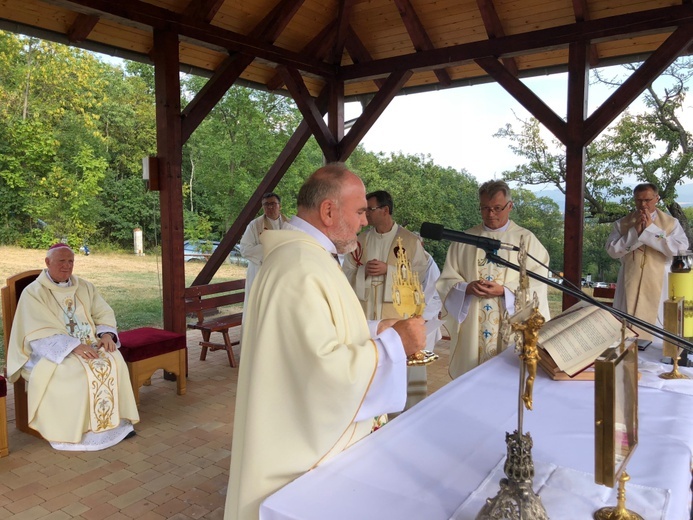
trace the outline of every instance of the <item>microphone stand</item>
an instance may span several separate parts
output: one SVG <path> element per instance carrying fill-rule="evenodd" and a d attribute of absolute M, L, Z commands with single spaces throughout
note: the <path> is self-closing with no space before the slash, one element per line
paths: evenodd
<path fill-rule="evenodd" d="M 562 285 L 534 272 L 527 270 L 527 275 L 531 278 L 535 279 L 544 283 L 576 298 L 593 304 L 609 312 L 613 315 L 630 323 L 640 328 L 647 330 L 656 336 L 665 339 L 682 348 L 688 353 L 693 353 L 693 343 L 666 330 L 644 321 L 623 311 L 610 307 L 580 291 Z M 485 250 L 487 259 L 490 261 L 519 272 L 521 267 L 498 256 L 495 251 Z"/>

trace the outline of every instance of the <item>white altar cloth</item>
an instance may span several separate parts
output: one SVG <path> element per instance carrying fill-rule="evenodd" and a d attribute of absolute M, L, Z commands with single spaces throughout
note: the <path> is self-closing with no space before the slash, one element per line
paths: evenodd
<path fill-rule="evenodd" d="M 511 348 L 502 354 L 450 383 L 387 425 L 330 461 L 295 480 L 264 501 L 260 511 L 260 520 L 449 520 L 491 474 L 505 452 L 505 433 L 517 429 L 519 360 Z M 693 395 L 670 390 L 679 388 L 672 380 L 660 385 L 655 364 L 642 374 L 639 390 L 639 444 L 627 466 L 631 479 L 626 488 L 627 498 L 630 484 L 666 491 L 668 498 L 666 509 L 658 518 L 670 520 L 689 520 L 691 464 L 693 449 Z M 534 388 L 534 411 L 524 414 L 524 429 L 532 434 L 534 460 L 594 475 L 594 383 L 589 381 L 554 382 L 539 369 Z M 662 352 L 653 345 L 643 357 L 658 360 Z M 573 516 L 553 516 L 546 510 L 552 520 L 580 520 Z M 604 505 L 595 500 L 594 510 Z"/>

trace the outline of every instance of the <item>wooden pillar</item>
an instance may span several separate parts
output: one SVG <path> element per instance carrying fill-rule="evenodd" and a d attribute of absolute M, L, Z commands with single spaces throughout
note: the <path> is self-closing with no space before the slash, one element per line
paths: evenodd
<path fill-rule="evenodd" d="M 584 191 L 585 153 L 584 121 L 587 114 L 588 87 L 589 83 L 588 41 L 570 44 L 569 59 L 567 110 L 566 169 L 566 191 L 564 233 L 564 276 L 579 288 L 582 272 L 582 260 L 584 213 Z M 563 294 L 563 309 L 567 308 L 577 302 L 576 298 Z"/>
<path fill-rule="evenodd" d="M 183 247 L 183 214 L 181 170 L 182 166 L 182 153 L 178 34 L 154 28 L 154 47 L 152 53 L 155 66 L 155 82 L 157 149 L 160 187 L 163 309 L 163 323 L 166 330 L 184 334 L 186 330 L 184 299 L 185 281 Z"/>
<path fill-rule="evenodd" d="M 344 108 L 344 81 L 333 80 L 329 83 L 328 126 L 330 132 L 337 142 L 337 151 L 336 156 L 339 157 L 340 153 L 341 142 L 344 136 L 344 125 L 345 121 Z"/>

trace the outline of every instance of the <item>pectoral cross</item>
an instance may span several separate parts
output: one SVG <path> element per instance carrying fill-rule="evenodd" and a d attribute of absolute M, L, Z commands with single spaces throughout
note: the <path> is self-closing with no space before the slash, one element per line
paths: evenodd
<path fill-rule="evenodd" d="M 73 320 L 73 317 L 70 317 L 69 320 L 68 324 L 67 324 L 70 329 L 71 336 L 73 334 L 74 334 L 76 325 L 78 324 Z"/>

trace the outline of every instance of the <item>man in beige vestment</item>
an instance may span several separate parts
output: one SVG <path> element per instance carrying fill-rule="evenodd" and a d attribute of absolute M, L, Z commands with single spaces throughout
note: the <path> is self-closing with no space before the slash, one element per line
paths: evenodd
<path fill-rule="evenodd" d="M 514 313 L 514 292 L 519 286 L 519 272 L 487 261 L 485 251 L 474 246 L 460 243 L 452 243 L 448 251 L 445 264 L 437 286 L 447 312 L 447 326 L 451 339 L 449 374 L 454 379 L 500 353 L 504 347 L 499 329 L 503 312 Z M 522 236 L 529 256 L 526 269 L 544 276 L 548 273 L 549 254 L 533 233 L 519 226 L 508 218 L 513 206 L 509 187 L 504 181 L 488 181 L 480 186 L 479 193 L 482 224 L 467 230 L 467 234 L 492 238 L 518 247 Z M 549 315 L 547 286 L 542 283 L 530 278 L 529 287 L 530 295 L 536 292 L 539 300 L 539 311 L 548 321 Z M 518 252 L 503 249 L 495 253 L 508 261 L 518 265 Z"/>
<path fill-rule="evenodd" d="M 20 376 L 28 381 L 28 410 L 29 426 L 39 432 L 55 449 L 71 451 L 94 451 L 112 446 L 134 433 L 133 424 L 140 421 L 126 364 L 118 350 L 119 344 L 114 313 L 92 284 L 73 275 L 74 253 L 66 244 L 57 244 L 49 249 L 45 261 L 47 268 L 21 294 L 14 318 L 7 351 L 7 368 L 10 381 L 15 382 Z"/>
<path fill-rule="evenodd" d="M 392 294 L 393 274 L 397 267 L 397 259 L 398 239 L 401 239 L 403 247 L 411 264 L 412 270 L 418 274 L 418 278 L 422 284 L 426 281 L 429 264 L 429 256 L 424 249 L 420 237 L 397 224 L 393 218 L 394 201 L 388 192 L 379 190 L 367 194 L 366 218 L 371 228 L 359 235 L 356 249 L 344 257 L 343 270 L 356 293 L 369 320 L 376 320 L 399 317 L 393 303 Z M 425 366 L 408 367 L 408 396 L 406 410 L 427 396 L 427 372 Z M 427 349 L 432 350 L 435 345 L 437 330 L 430 332 L 431 340 L 427 342 Z"/>
<path fill-rule="evenodd" d="M 678 220 L 656 208 L 656 204 L 660 199 L 657 187 L 650 183 L 642 183 L 634 188 L 635 211 L 615 222 L 606 243 L 606 251 L 612 258 L 620 260 L 621 265 L 618 275 L 613 307 L 635 316 L 646 322 L 663 327 L 663 303 L 668 297 L 668 279 L 669 267 L 674 256 L 688 249 L 689 241 Z M 651 339 L 651 333 L 642 329 L 637 328 L 640 339 Z"/>
<path fill-rule="evenodd" d="M 262 500 L 283 486 L 352 445 L 372 431 L 376 416 L 403 409 L 406 396 L 406 356 L 424 347 L 424 319 L 388 320 L 369 326 L 360 304 L 336 260 L 338 254 L 350 253 L 356 247 L 358 230 L 365 224 L 366 200 L 363 182 L 341 163 L 321 167 L 304 184 L 297 195 L 298 214 L 290 221 L 288 229 L 263 232 L 264 259 L 248 303 L 242 338 L 244 348 L 240 363 L 234 421 L 230 475 L 225 514 L 226 520 L 258 520 Z"/>
<path fill-rule="evenodd" d="M 260 239 L 261 234 L 266 230 L 281 229 L 289 219 L 281 213 L 281 200 L 279 195 L 269 191 L 262 196 L 262 206 L 263 214 L 249 223 L 240 241 L 239 246 L 240 252 L 243 257 L 248 260 L 248 265 L 246 277 L 244 304 L 245 309 L 252 284 L 257 273 L 262 263 L 263 257 L 263 251 Z"/>

